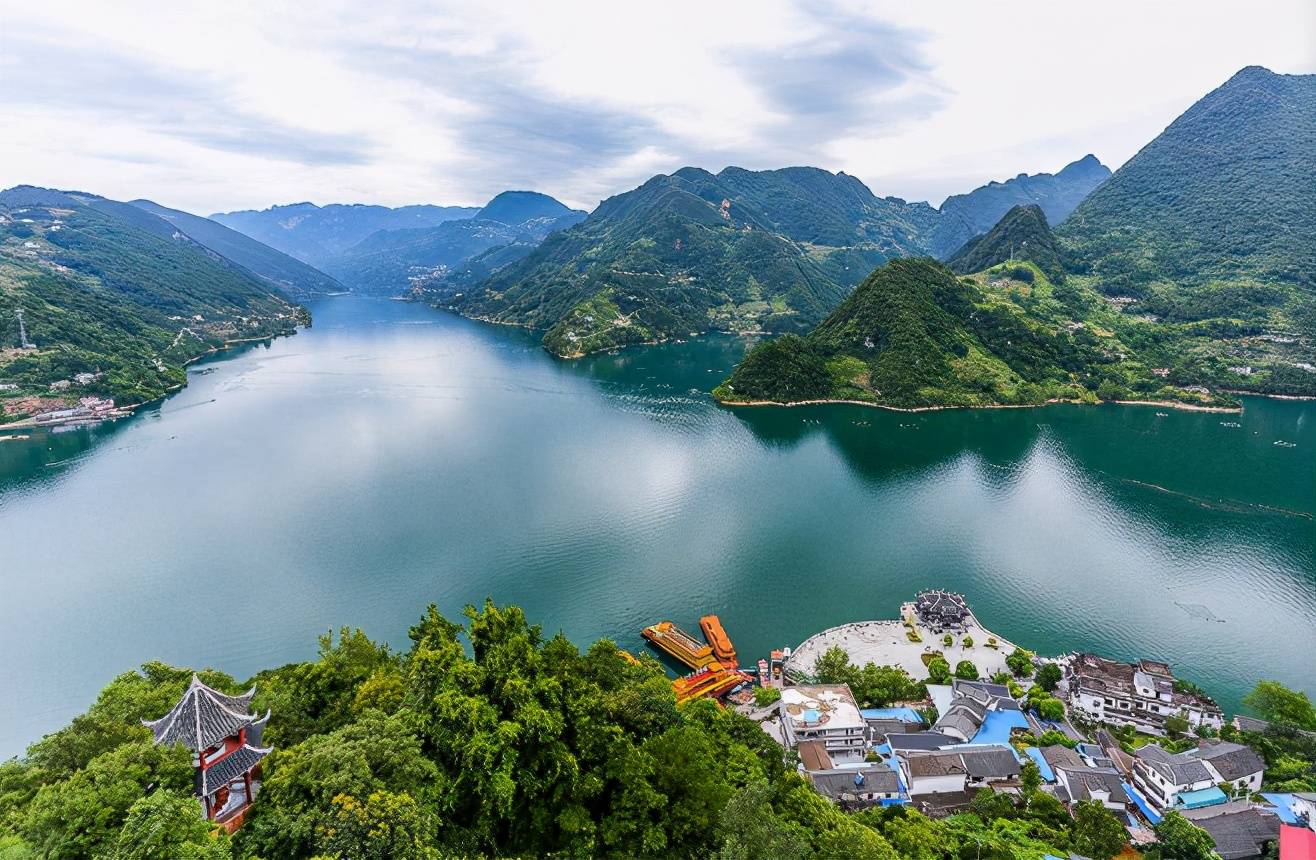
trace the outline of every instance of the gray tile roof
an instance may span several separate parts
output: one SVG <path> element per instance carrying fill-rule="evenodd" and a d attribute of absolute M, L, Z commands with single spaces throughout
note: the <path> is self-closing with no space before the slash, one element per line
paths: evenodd
<path fill-rule="evenodd" d="M 928 777 L 963 774 L 968 773 L 960 754 L 956 753 L 917 753 L 906 756 L 906 763 L 911 777 Z"/>
<path fill-rule="evenodd" d="M 970 776 L 976 779 L 1006 779 L 1019 775 L 1021 767 L 1019 762 L 1011 750 L 1002 746 L 990 746 L 972 750 L 966 749 L 961 754 L 966 768 Z"/>
<path fill-rule="evenodd" d="M 808 774 L 818 792 L 834 800 L 847 800 L 846 796 L 854 797 L 861 793 L 882 793 L 893 794 L 899 792 L 899 781 L 895 772 L 885 765 L 875 764 L 862 768 L 836 769 L 816 772 Z M 855 779 L 857 774 L 863 774 L 863 785 L 856 785 Z"/>
<path fill-rule="evenodd" d="M 1202 762 L 1186 753 L 1172 754 L 1155 744 L 1149 744 L 1135 751 L 1136 757 L 1157 771 L 1175 785 L 1185 785 L 1213 779 L 1212 775 Z"/>
<path fill-rule="evenodd" d="M 1220 774 L 1224 780 L 1234 781 L 1264 770 L 1264 762 L 1256 752 L 1249 747 L 1231 742 L 1218 742 L 1189 752 L 1188 754 L 1209 762 Z"/>
<path fill-rule="evenodd" d="M 1069 783 L 1070 792 L 1075 800 L 1091 799 L 1095 793 L 1106 793 L 1112 803 L 1127 804 L 1131 802 L 1117 771 L 1109 768 L 1063 768 Z"/>
<path fill-rule="evenodd" d="M 271 750 L 270 748 L 260 749 L 245 745 L 210 767 L 199 771 L 197 777 L 197 789 L 200 796 L 207 796 L 254 768 Z"/>
<path fill-rule="evenodd" d="M 960 743 L 959 739 L 940 733 L 931 731 L 899 734 L 891 734 L 887 736 L 887 742 L 893 751 L 902 750 L 934 750 Z"/>
<path fill-rule="evenodd" d="M 1082 759 L 1070 748 L 1058 744 L 1041 748 L 1041 755 L 1053 769 L 1060 768 L 1080 768 L 1084 766 Z"/>
<path fill-rule="evenodd" d="M 144 725 L 151 729 L 158 744 L 181 744 L 194 752 L 202 752 L 236 733 L 241 729 L 257 721 L 257 715 L 249 713 L 251 701 L 255 688 L 239 696 L 230 696 L 209 688 L 194 674 L 192 681 L 181 699 L 167 715 L 155 721 L 143 721 Z"/>
<path fill-rule="evenodd" d="M 1266 843 L 1278 839 L 1281 822 L 1277 816 L 1262 813 L 1254 808 L 1230 814 L 1226 814 L 1194 821 L 1195 825 L 1207 831 L 1211 836 L 1222 860 L 1239 860 L 1260 855 Z"/>

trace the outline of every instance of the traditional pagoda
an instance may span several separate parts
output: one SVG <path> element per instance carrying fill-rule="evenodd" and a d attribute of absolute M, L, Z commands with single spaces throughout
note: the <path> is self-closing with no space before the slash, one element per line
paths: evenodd
<path fill-rule="evenodd" d="M 156 721 L 142 721 L 154 733 L 156 744 L 180 744 L 191 750 L 196 771 L 194 782 L 196 796 L 200 799 L 206 819 L 221 823 L 230 833 L 240 825 L 259 787 L 260 762 L 273 748 L 260 746 L 263 730 L 271 714 L 259 718 L 250 711 L 250 702 L 256 688 L 238 696 L 225 695 L 207 686 L 194 674 L 187 691 L 169 713 Z"/>

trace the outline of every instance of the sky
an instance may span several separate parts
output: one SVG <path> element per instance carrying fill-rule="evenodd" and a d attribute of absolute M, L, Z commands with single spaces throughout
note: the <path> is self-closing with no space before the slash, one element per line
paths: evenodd
<path fill-rule="evenodd" d="M 133 2 L 0 0 L 0 188 L 23 183 L 87 191 L 122 200 L 141 197 L 202 214 L 300 201 L 479 205 L 506 188 L 543 191 L 581 209 L 683 165 L 761 169 L 804 164 L 855 174 L 877 194 L 932 201 L 1023 172 L 1053 172 L 1090 151 L 1115 169 L 1200 97 L 1249 64 L 1293 74 L 1316 72 L 1316 4 L 1312 0 L 1059 2 L 1047 0 L 846 3 L 833 0 L 666 0 L 662 2 L 389 2 Z"/>

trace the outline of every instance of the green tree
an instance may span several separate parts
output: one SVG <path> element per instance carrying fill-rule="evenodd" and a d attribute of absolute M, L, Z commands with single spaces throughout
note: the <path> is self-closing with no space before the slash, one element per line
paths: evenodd
<path fill-rule="evenodd" d="M 1097 800 L 1083 800 L 1075 804 L 1072 811 L 1074 821 L 1071 832 L 1071 846 L 1074 853 L 1097 860 L 1107 860 L 1119 854 L 1128 840 L 1128 835 L 1124 827 L 1117 818 Z"/>
<path fill-rule="evenodd" d="M 1038 706 L 1038 713 L 1045 719 L 1053 721 L 1058 721 L 1064 719 L 1065 713 L 1063 703 L 1057 699 L 1052 697 L 1042 699 Z"/>
<path fill-rule="evenodd" d="M 1030 802 L 1033 795 L 1039 791 L 1042 781 L 1040 770 L 1035 762 L 1030 759 L 1023 762 L 1020 772 L 1020 787 L 1026 803 Z"/>
<path fill-rule="evenodd" d="M 1214 843 L 1210 835 L 1204 830 L 1194 825 L 1176 811 L 1168 811 L 1162 821 L 1154 827 L 1158 842 L 1143 855 L 1150 860 L 1219 860 L 1214 850 Z"/>
<path fill-rule="evenodd" d="M 777 702 L 781 699 L 781 692 L 779 688 L 773 687 L 757 687 L 754 692 L 755 704 L 760 708 L 768 706 Z"/>
<path fill-rule="evenodd" d="M 834 684 L 849 683 L 856 669 L 851 663 L 848 654 L 841 646 L 837 645 L 830 648 L 817 658 L 814 668 L 813 675 L 818 682 L 824 684 Z"/>
<path fill-rule="evenodd" d="M 439 857 L 434 847 L 433 822 L 409 794 L 375 790 L 363 802 L 349 795 L 336 795 L 332 801 L 333 810 L 327 821 L 320 826 L 319 837 L 322 853 L 344 860 L 426 860 Z"/>
<path fill-rule="evenodd" d="M 949 647 L 954 644 L 954 637 L 950 634 L 945 634 L 942 641 L 944 646 Z"/>
<path fill-rule="evenodd" d="M 863 707 L 884 707 L 899 701 L 922 698 L 923 692 L 913 680 L 902 668 L 891 666 L 878 666 L 869 661 L 863 668 L 852 674 L 850 683 L 852 691 Z"/>
<path fill-rule="evenodd" d="M 962 644 L 964 648 L 970 648 L 974 647 L 974 641 L 971 636 L 965 635 L 962 640 Z"/>
<path fill-rule="evenodd" d="M 1006 663 L 1011 672 L 1017 677 L 1027 677 L 1033 674 L 1033 668 L 1032 659 L 1034 655 L 1031 651 L 1021 648 L 1015 648 L 1006 658 Z"/>
<path fill-rule="evenodd" d="M 1185 712 L 1182 712 L 1169 716 L 1165 719 L 1164 724 L 1166 732 L 1172 737 L 1179 737 L 1188 733 L 1190 729 L 1190 724 Z"/>
<path fill-rule="evenodd" d="M 723 808 L 719 818 L 719 831 L 722 835 L 722 846 L 718 856 L 722 860 L 755 860 L 772 857 L 789 858 L 806 856 L 808 839 L 799 829 L 780 819 L 771 807 L 772 789 L 765 780 L 757 780 L 734 794 Z"/>
<path fill-rule="evenodd" d="M 929 678 L 930 682 L 936 684 L 944 684 L 949 683 L 951 675 L 951 670 L 948 661 L 939 656 L 931 659 L 928 664 Z"/>
<path fill-rule="evenodd" d="M 1062 678 L 1062 674 L 1060 668 L 1056 665 L 1052 663 L 1047 663 L 1037 671 L 1036 682 L 1039 687 L 1048 693 L 1054 691 Z"/>
<path fill-rule="evenodd" d="M 113 856 L 114 860 L 226 860 L 232 856 L 228 836 L 202 819 L 199 803 L 195 797 L 166 790 L 155 792 L 139 799 L 131 806 L 118 836 Z"/>
<path fill-rule="evenodd" d="M 964 660 L 958 663 L 955 668 L 955 677 L 962 680 L 976 681 L 979 676 L 978 670 L 972 661 Z"/>
<path fill-rule="evenodd" d="M 1243 704 L 1263 719 L 1281 725 L 1316 732 L 1316 708 L 1305 693 L 1289 689 L 1279 682 L 1271 680 L 1264 680 L 1257 683 L 1253 690 L 1243 699 Z"/>
<path fill-rule="evenodd" d="M 117 843 L 119 830 L 133 805 L 147 793 L 148 785 L 185 794 L 191 791 L 193 770 L 188 752 L 180 747 L 163 747 L 155 745 L 148 731 L 142 728 L 140 738 L 96 757 L 87 766 L 66 779 L 42 786 L 33 799 L 22 824 L 21 833 L 45 858 L 80 858 L 105 854 Z"/>

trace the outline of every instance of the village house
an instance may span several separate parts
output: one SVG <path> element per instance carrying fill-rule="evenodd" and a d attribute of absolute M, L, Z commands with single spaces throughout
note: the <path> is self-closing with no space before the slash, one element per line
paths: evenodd
<path fill-rule="evenodd" d="M 1040 749 L 1040 755 L 1053 772 L 1058 791 L 1053 792 L 1058 799 L 1067 804 L 1084 800 L 1096 800 L 1108 809 L 1120 813 L 1127 811 L 1133 802 L 1126 791 L 1120 771 L 1110 765 L 1109 759 L 1094 760 L 1064 746 L 1053 745 Z M 1097 761 L 1103 762 L 1107 766 L 1097 766 Z"/>
<path fill-rule="evenodd" d="M 1260 810 L 1246 802 L 1240 801 L 1225 805 L 1181 812 L 1193 824 L 1207 832 L 1213 840 L 1216 853 L 1224 860 L 1242 860 L 1263 855 L 1268 845 L 1280 839 L 1281 822 L 1277 816 Z"/>
<path fill-rule="evenodd" d="M 882 802 L 895 800 L 900 797 L 900 783 L 897 774 L 885 764 L 873 763 L 860 768 L 835 769 L 812 772 L 808 776 L 818 792 L 844 808 L 853 809 L 876 805 Z"/>
<path fill-rule="evenodd" d="M 954 679 L 951 685 L 951 700 L 933 727 L 933 731 L 952 736 L 962 743 L 970 743 L 983 727 L 990 714 L 997 711 L 1009 711 L 1019 715 L 1017 722 L 1021 727 L 1024 723 L 1018 704 L 1010 694 L 1008 688 L 1003 685 Z"/>
<path fill-rule="evenodd" d="M 794 747 L 805 741 L 820 741 L 833 766 L 864 761 L 866 746 L 866 723 L 848 686 L 841 684 L 783 687 L 779 707 L 788 742 Z"/>
<path fill-rule="evenodd" d="M 1122 663 L 1091 654 L 1081 653 L 1058 661 L 1065 673 L 1057 693 L 1067 699 L 1068 705 L 1091 720 L 1129 726 L 1148 734 L 1165 735 L 1165 718 L 1182 715 L 1191 727 L 1205 726 L 1217 730 L 1223 726 L 1223 712 L 1211 699 L 1183 689 L 1176 689 L 1176 682 L 1167 664 L 1144 659 L 1135 664 Z"/>
<path fill-rule="evenodd" d="M 1231 793 L 1245 796 L 1260 789 L 1264 774 L 1264 764 L 1258 755 L 1246 746 L 1218 741 L 1181 753 L 1169 753 L 1156 744 L 1144 746 L 1135 752 L 1133 775 L 1135 785 L 1158 811 L 1197 809 L 1225 803 L 1230 799 L 1221 786 L 1227 784 Z"/>
<path fill-rule="evenodd" d="M 905 751 L 896 757 L 910 795 L 965 792 L 998 783 L 1012 782 L 1018 779 L 1022 767 L 1010 747 L 998 745 L 986 745 L 968 748 L 921 751 Z"/>

